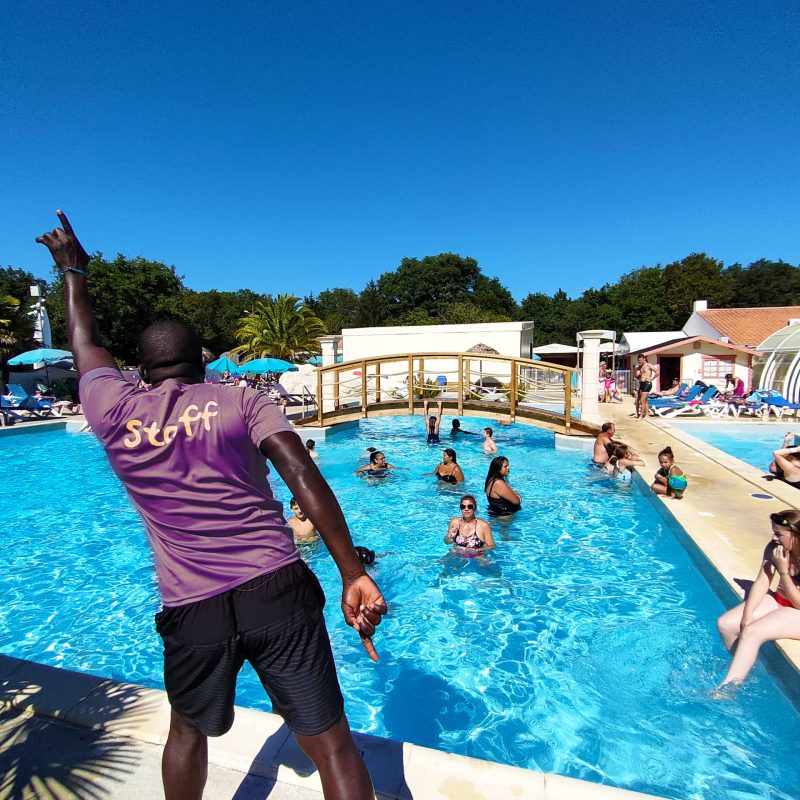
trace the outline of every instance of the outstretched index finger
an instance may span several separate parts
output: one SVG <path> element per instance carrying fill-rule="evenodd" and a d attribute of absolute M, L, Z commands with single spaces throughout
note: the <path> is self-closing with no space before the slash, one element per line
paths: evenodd
<path fill-rule="evenodd" d="M 70 223 L 68 219 L 62 210 L 58 209 L 56 213 L 60 221 L 65 232 L 70 235 L 74 236 L 74 232 Z"/>
<path fill-rule="evenodd" d="M 372 642 L 371 637 L 362 636 L 361 641 L 368 655 L 373 662 L 378 662 L 379 658 L 376 650 Z"/>

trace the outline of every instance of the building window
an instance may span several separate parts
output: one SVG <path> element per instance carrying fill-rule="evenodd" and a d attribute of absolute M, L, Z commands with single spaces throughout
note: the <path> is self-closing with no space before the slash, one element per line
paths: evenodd
<path fill-rule="evenodd" d="M 702 361 L 702 378 L 712 380 L 724 380 L 726 374 L 734 372 L 735 356 L 703 356 Z"/>

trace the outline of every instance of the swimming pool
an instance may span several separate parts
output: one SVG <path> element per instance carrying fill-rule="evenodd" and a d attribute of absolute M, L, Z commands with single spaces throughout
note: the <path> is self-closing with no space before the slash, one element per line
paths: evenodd
<path fill-rule="evenodd" d="M 729 659 L 717 640 L 714 623 L 723 606 L 649 502 L 634 487 L 617 484 L 587 466 L 588 454 L 555 450 L 551 433 L 520 426 L 496 429 L 500 451 L 511 459 L 510 483 L 524 495 L 524 510 L 509 524 L 493 523 L 498 548 L 482 562 L 449 558 L 442 540 L 461 493 L 421 475 L 439 460 L 442 448 L 422 444 L 420 418 L 371 419 L 320 442 L 321 467 L 343 504 L 356 541 L 384 554 L 372 571 L 389 601 L 390 613 L 376 637 L 381 663 L 373 665 L 340 617 L 338 572 L 321 544 L 304 552 L 331 598 L 326 612 L 351 724 L 356 729 L 450 751 L 676 798 L 791 798 L 800 777 L 797 760 L 780 756 L 800 734 L 800 716 L 759 662 L 752 679 L 733 702 L 712 701 L 706 691 L 722 677 Z M 0 458 L 6 479 L 0 488 L 0 515 L 7 542 L 0 555 L 0 650 L 11 655 L 161 688 L 160 645 L 151 623 L 158 606 L 148 552 L 140 524 L 92 436 L 53 432 L 1 438 Z M 409 468 L 374 486 L 351 475 L 368 445 L 383 447 L 392 463 Z M 462 437 L 454 443 L 469 487 L 479 493 L 489 460 L 480 450 L 478 437 Z M 249 671 L 239 683 L 238 704 L 269 708 L 255 677 Z M 480 431 L 482 421 L 468 419 L 463 427 Z M 286 501 L 286 487 L 276 478 L 275 490 Z"/>
<path fill-rule="evenodd" d="M 783 422 L 779 424 L 758 422 L 746 423 L 730 423 L 722 421 L 710 423 L 670 420 L 671 424 L 726 453 L 765 472 L 773 458 L 773 451 L 781 447 L 785 433 L 790 431 L 800 437 L 800 424 Z"/>

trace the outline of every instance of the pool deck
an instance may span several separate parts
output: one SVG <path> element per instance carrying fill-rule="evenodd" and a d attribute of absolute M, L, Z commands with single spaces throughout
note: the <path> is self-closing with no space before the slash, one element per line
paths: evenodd
<path fill-rule="evenodd" d="M 0 798 L 109 798 L 131 800 L 161 796 L 160 762 L 168 727 L 169 708 L 164 692 L 0 656 Z M 600 407 L 617 425 L 617 438 L 632 444 L 648 464 L 639 471 L 648 484 L 657 468 L 656 452 L 669 443 L 689 479 L 689 488 L 681 501 L 651 497 L 659 510 L 682 526 L 730 591 L 730 603 L 743 593 L 735 579 L 753 580 L 770 533 L 767 513 L 797 505 L 797 490 L 777 481 L 767 482 L 757 470 L 723 454 L 662 419 L 632 420 L 630 401 Z M 378 799 L 430 800 L 631 800 L 650 796 L 551 774 L 515 768 L 358 733 L 355 738 L 372 774 Z M 207 798 L 316 800 L 322 797 L 318 777 L 278 716 L 237 707 L 236 723 L 227 735 L 210 741 Z M 800 642 L 784 641 L 778 645 L 793 670 L 800 673 Z M 64 425 L 61 421 L 20 424 L 29 431 L 47 424 Z M 783 425 L 754 422 L 771 426 L 780 442 Z"/>

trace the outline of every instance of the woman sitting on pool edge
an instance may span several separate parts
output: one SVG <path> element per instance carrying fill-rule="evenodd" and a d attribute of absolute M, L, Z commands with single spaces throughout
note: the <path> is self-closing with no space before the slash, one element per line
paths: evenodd
<path fill-rule="evenodd" d="M 509 516 L 521 510 L 521 496 L 510 487 L 506 480 L 510 470 L 508 459 L 502 456 L 497 456 L 491 461 L 485 484 L 485 491 L 488 503 L 488 512 L 490 516 Z"/>
<path fill-rule="evenodd" d="M 443 456 L 442 460 L 436 467 L 432 474 L 436 476 L 439 481 L 454 484 L 464 481 L 464 475 L 460 466 L 458 465 L 456 451 L 452 448 L 446 448 L 443 452 Z"/>
<path fill-rule="evenodd" d="M 360 477 L 365 477 L 384 478 L 388 476 L 388 471 L 396 468 L 395 466 L 387 462 L 385 454 L 382 451 L 376 450 L 370 454 L 370 459 L 369 463 L 358 468 L 354 474 Z"/>
<path fill-rule="evenodd" d="M 675 464 L 673 450 L 668 446 L 658 453 L 660 467 L 654 476 L 654 481 L 649 488 L 656 494 L 669 496 L 681 500 L 687 485 L 687 480 L 682 470 Z"/>
<path fill-rule="evenodd" d="M 444 540 L 447 544 L 453 544 L 459 553 L 468 557 L 473 557 L 484 551 L 494 549 L 495 545 L 490 525 L 486 521 L 476 517 L 477 505 L 475 497 L 469 493 L 461 497 L 460 503 L 461 517 L 455 517 L 450 520 L 448 532 Z"/>
<path fill-rule="evenodd" d="M 783 447 L 773 452 L 774 459 L 769 468 L 770 473 L 779 478 L 789 485 L 800 489 L 800 447 L 791 445 L 795 435 L 791 432 L 787 432 L 784 438 Z"/>
<path fill-rule="evenodd" d="M 733 653 L 733 660 L 721 685 L 740 683 L 746 678 L 756 661 L 762 643 L 784 638 L 800 639 L 800 527 L 800 512 L 792 509 L 770 514 L 772 537 L 763 554 L 761 566 L 744 602 L 720 616 L 717 623 L 718 629 L 726 648 Z M 770 587 L 776 572 L 779 577 L 775 592 Z"/>

